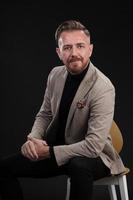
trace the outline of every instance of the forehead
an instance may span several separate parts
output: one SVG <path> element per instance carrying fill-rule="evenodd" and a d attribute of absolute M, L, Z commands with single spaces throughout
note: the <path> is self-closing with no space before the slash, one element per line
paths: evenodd
<path fill-rule="evenodd" d="M 60 36 L 59 40 L 59 44 L 61 45 L 64 44 L 62 45 L 69 44 L 84 43 L 88 42 L 86 43 L 90 42 L 90 37 L 85 34 L 82 30 L 74 30 L 72 31 L 63 31 Z"/>

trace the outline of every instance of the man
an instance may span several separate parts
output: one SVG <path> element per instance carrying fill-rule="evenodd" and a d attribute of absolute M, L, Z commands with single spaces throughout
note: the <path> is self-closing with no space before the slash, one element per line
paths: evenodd
<path fill-rule="evenodd" d="M 15 200 L 23 200 L 22 193 L 17 177 L 30 177 L 43 178 L 66 174 L 71 178 L 71 185 L 70 200 L 77 200 L 82 199 L 87 200 L 92 198 L 93 181 L 110 174 L 117 174 L 124 171 L 124 166 L 119 156 L 114 149 L 112 143 L 109 132 L 111 127 L 114 113 L 115 97 L 115 90 L 110 80 L 91 63 L 90 59 L 93 49 L 90 38 L 90 34 L 84 25 L 77 21 L 71 20 L 62 23 L 57 29 L 55 35 L 56 41 L 58 46 L 56 50 L 59 57 L 65 65 L 53 68 L 48 77 L 47 85 L 42 106 L 36 117 L 34 124 L 31 131 L 21 149 L 21 153 L 9 157 L 2 160 L 0 166 L 1 170 L 1 192 L 3 199 L 7 200 L 11 198 Z"/>

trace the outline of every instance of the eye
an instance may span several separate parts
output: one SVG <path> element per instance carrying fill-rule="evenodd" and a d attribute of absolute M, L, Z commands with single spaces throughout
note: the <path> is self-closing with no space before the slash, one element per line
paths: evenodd
<path fill-rule="evenodd" d="M 79 48 L 84 48 L 84 45 L 83 44 L 79 44 L 78 43 L 77 48 L 81 49 Z"/>
<path fill-rule="evenodd" d="M 71 50 L 71 46 L 65 46 L 64 45 L 63 50 Z"/>

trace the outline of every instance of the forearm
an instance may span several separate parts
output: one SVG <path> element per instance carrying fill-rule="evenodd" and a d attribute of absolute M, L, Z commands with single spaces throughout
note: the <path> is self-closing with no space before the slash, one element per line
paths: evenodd
<path fill-rule="evenodd" d="M 44 118 L 40 117 L 36 117 L 36 119 L 34 123 L 31 131 L 29 135 L 29 136 L 34 137 L 40 139 L 44 138 L 46 130 L 51 120 L 52 119 L 46 119 L 46 117 L 44 121 Z"/>
<path fill-rule="evenodd" d="M 52 119 L 52 116 L 50 108 L 48 109 L 45 104 L 46 104 L 46 100 L 45 99 L 42 105 L 40 110 L 36 116 L 36 118 L 32 127 L 31 131 L 30 136 L 33 137 L 40 139 L 44 138 L 47 128 L 49 125 Z"/>

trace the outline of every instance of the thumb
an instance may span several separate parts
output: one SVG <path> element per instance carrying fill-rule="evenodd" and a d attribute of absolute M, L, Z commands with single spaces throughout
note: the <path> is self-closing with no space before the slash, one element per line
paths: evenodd
<path fill-rule="evenodd" d="M 48 146 L 47 142 L 44 140 L 42 141 L 43 145 Z"/>
<path fill-rule="evenodd" d="M 29 136 L 28 137 L 27 136 L 28 140 L 32 141 L 33 143 L 37 143 L 37 140 L 39 140 L 33 137 Z"/>
<path fill-rule="evenodd" d="M 28 136 L 28 138 L 27 136 L 28 140 L 32 141 L 34 144 L 38 144 L 38 142 L 40 142 L 44 145 L 47 146 L 48 145 L 46 141 L 41 139 L 33 138 L 35 137 Z"/>

